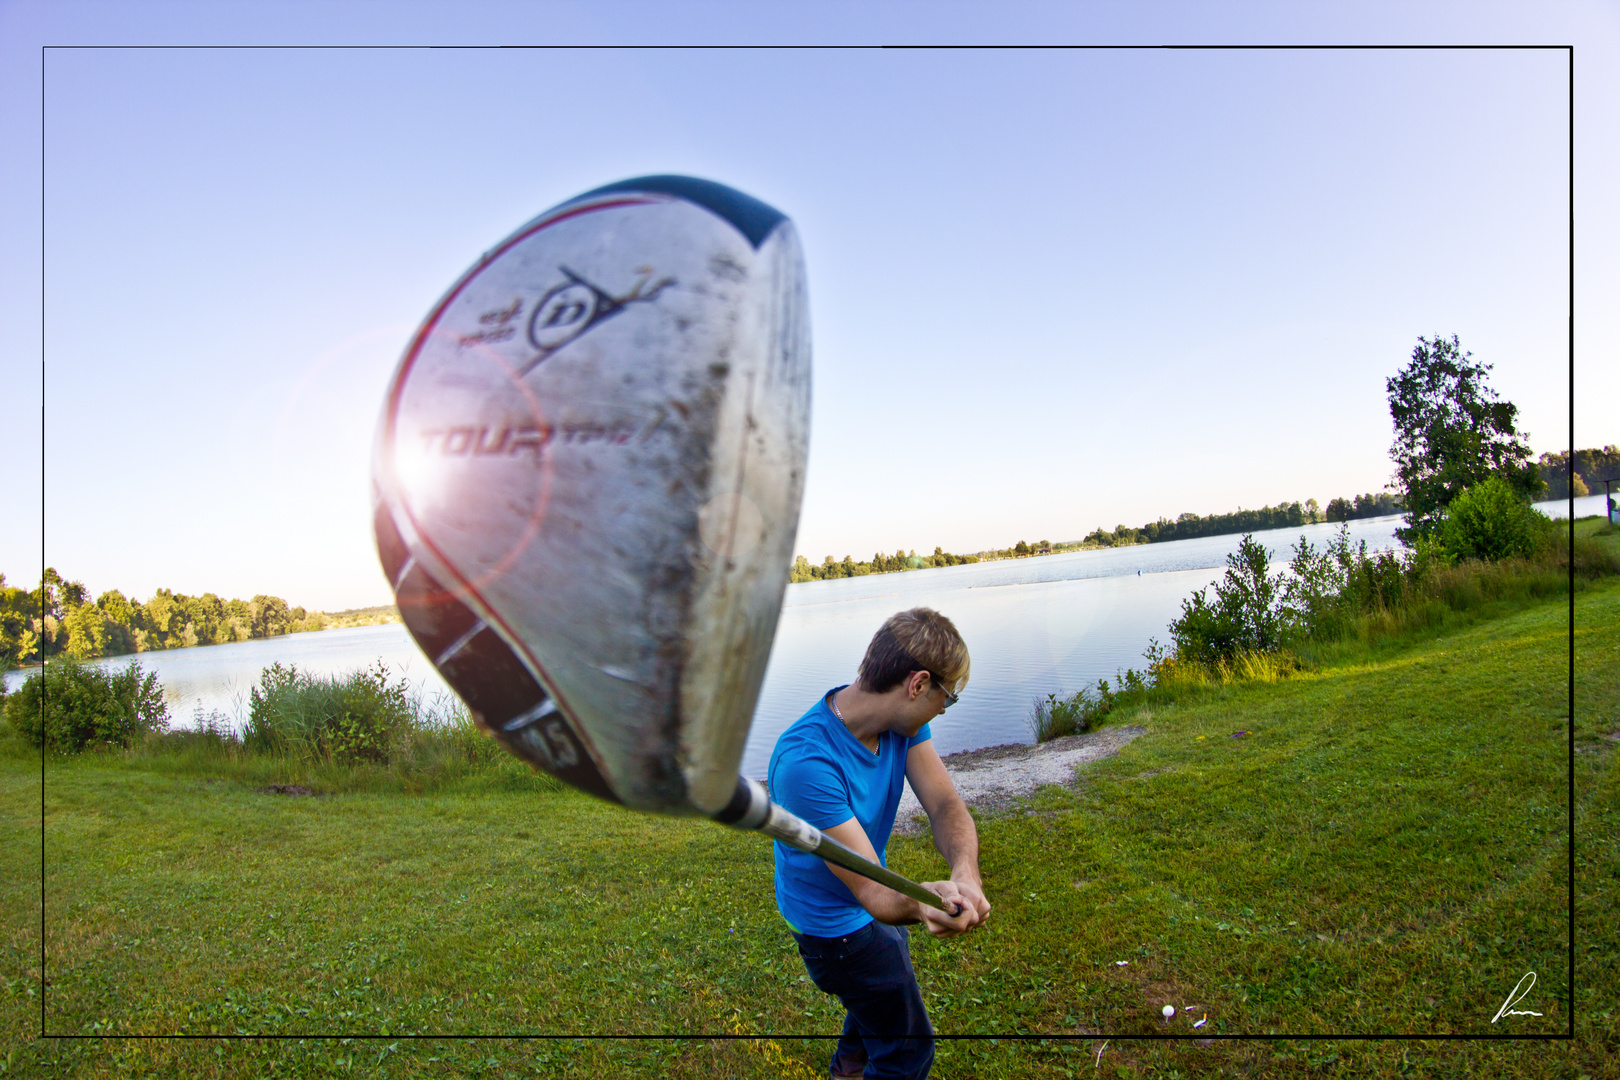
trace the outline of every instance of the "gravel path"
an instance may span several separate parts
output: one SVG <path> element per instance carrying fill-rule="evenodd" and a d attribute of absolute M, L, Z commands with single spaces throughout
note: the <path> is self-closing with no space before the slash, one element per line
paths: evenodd
<path fill-rule="evenodd" d="M 1146 726 L 1107 727 L 1100 731 L 1060 738 L 1039 745 L 1009 744 L 948 755 L 942 759 L 957 789 L 969 806 L 984 810 L 1004 809 L 1033 793 L 1037 787 L 1050 784 L 1068 785 L 1074 783 L 1076 766 L 1115 754 L 1127 743 L 1146 732 Z M 927 820 L 908 782 L 903 790 L 894 831 L 902 835 L 914 835 L 922 831 Z"/>

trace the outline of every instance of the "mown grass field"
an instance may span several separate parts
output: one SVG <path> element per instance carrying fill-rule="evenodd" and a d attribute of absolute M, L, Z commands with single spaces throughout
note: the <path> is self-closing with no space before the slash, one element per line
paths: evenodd
<path fill-rule="evenodd" d="M 1021 812 L 980 819 L 985 884 L 996 910 L 984 929 L 948 943 L 913 935 L 913 954 L 934 1021 L 942 1041 L 934 1076 L 1613 1076 L 1620 1072 L 1620 790 L 1613 767 L 1620 729 L 1620 584 L 1611 579 L 1578 593 L 1575 772 L 1576 967 L 1569 997 L 1567 599 L 1344 657 L 1285 682 L 1224 688 L 1153 712 L 1109 718 L 1150 729 L 1115 758 L 1089 768 L 1077 790 L 1045 789 Z M 570 792 L 452 784 L 421 794 L 358 792 L 310 797 L 267 794 L 238 779 L 174 774 L 106 757 L 51 761 L 44 772 L 45 1023 L 50 1034 L 96 1037 L 40 1040 L 40 760 L 15 751 L 0 764 L 2 1070 L 6 1075 L 367 1076 L 821 1076 L 842 1011 L 809 984 L 773 904 L 768 843 L 706 823 L 641 818 Z M 1559 1036 L 1573 1023 L 1577 1041 L 1269 1041 L 1231 1036 L 1433 1034 Z M 944 872 L 927 839 L 894 840 L 891 865 L 919 880 Z M 1529 971 L 1536 987 L 1513 1007 L 1544 1015 L 1492 1017 Z"/>

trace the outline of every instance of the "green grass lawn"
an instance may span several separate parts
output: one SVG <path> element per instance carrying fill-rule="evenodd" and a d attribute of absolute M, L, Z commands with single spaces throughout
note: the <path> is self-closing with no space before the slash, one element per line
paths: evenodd
<path fill-rule="evenodd" d="M 1566 1077 L 1616 1075 L 1620 1013 L 1620 796 L 1613 767 L 1620 722 L 1620 583 L 1610 579 L 1578 593 L 1574 811 L 1577 832 L 1575 998 L 1569 998 L 1567 599 L 1359 654 L 1283 682 L 1226 688 L 1146 714 L 1110 717 L 1149 728 L 1117 757 L 1087 768 L 1078 790 L 1044 789 L 1021 811 L 980 820 L 984 878 L 995 912 L 984 929 L 948 943 L 913 934 L 918 975 L 940 1034 L 999 1038 L 942 1042 L 936 1077 L 1293 1075 Z M 309 797 L 264 794 L 242 780 L 157 772 L 148 764 L 92 756 L 49 764 L 44 779 L 46 1023 L 51 1034 L 103 1037 L 40 1040 L 40 762 L 16 754 L 0 762 L 1 951 L 0 1072 L 19 1075 L 378 1076 L 821 1076 L 842 1009 L 809 984 L 772 899 L 769 843 L 704 822 L 654 819 L 616 810 L 569 791 L 456 788 L 423 794 L 360 792 Z M 1573 1022 L 1579 1041 L 1253 1041 L 1221 1035 L 1393 1033 L 1559 1035 Z M 918 880 L 944 873 L 928 839 L 894 840 L 891 864 Z M 1544 1014 L 1491 1019 L 1529 971 L 1538 981 L 1516 1008 Z M 296 1035 L 286 1040 L 130 1039 L 137 1035 Z M 585 1034 L 686 1036 L 653 1040 L 530 1039 Z M 1217 1038 L 1163 1043 L 1160 1033 Z"/>

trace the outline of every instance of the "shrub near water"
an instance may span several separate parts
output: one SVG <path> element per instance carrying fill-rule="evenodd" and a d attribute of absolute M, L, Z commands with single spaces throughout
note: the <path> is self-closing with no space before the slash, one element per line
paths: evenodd
<path fill-rule="evenodd" d="M 561 783 L 510 755 L 480 729 L 468 709 L 451 693 L 422 694 L 379 663 L 371 670 L 321 678 L 288 666 L 264 668 L 253 694 L 252 713 L 234 718 L 218 711 L 205 712 L 200 703 L 187 726 L 144 737 L 117 759 L 133 770 L 151 769 L 169 775 L 230 779 L 251 786 L 294 785 L 321 792 L 421 793 L 450 790 L 554 792 Z"/>
<path fill-rule="evenodd" d="M 1221 582 L 1216 585 L 1214 601 L 1207 599 L 1207 589 L 1197 591 L 1183 603 L 1183 615 L 1170 627 L 1179 659 L 1202 664 L 1215 664 L 1241 653 L 1268 651 L 1278 646 L 1286 623 L 1277 604 L 1282 596 L 1282 582 L 1269 576 L 1269 551 L 1245 533 L 1236 552 L 1228 555 L 1228 566 Z"/>
<path fill-rule="evenodd" d="M 146 673 L 133 661 L 123 670 L 111 672 L 66 660 L 53 663 L 29 676 L 18 690 L 6 698 L 6 715 L 12 727 L 35 747 L 46 746 L 63 753 L 76 753 L 90 746 L 128 746 L 147 733 L 161 732 L 168 727 L 168 710 L 155 673 Z"/>
<path fill-rule="evenodd" d="M 356 672 L 343 678 L 319 677 L 276 663 L 261 672 L 260 686 L 250 689 L 250 713 L 243 734 L 244 748 L 254 752 L 286 755 L 306 761 L 329 761 L 346 764 L 367 763 L 386 764 L 416 728 L 416 712 L 404 681 L 391 681 L 386 666 L 379 661 L 375 668 Z"/>
<path fill-rule="evenodd" d="M 1353 546 L 1344 527 L 1320 549 L 1301 536 L 1286 571 L 1268 575 L 1270 553 L 1250 536 L 1243 537 L 1221 581 L 1183 601 L 1183 614 L 1168 627 L 1173 644 L 1168 653 L 1155 643 L 1145 655 L 1145 671 L 1125 670 L 1113 691 L 1106 680 L 1070 696 L 1037 701 L 1028 722 L 1037 742 L 1093 729 L 1109 714 L 1165 704 L 1211 687 L 1241 682 L 1273 682 L 1349 649 L 1366 649 L 1411 632 L 1463 625 L 1565 593 L 1571 585 L 1570 556 L 1573 548 L 1575 589 L 1585 589 L 1594 579 L 1620 573 L 1620 554 L 1605 540 L 1611 527 L 1551 521 L 1522 502 L 1506 485 L 1487 481 L 1466 490 L 1433 537 L 1417 537 L 1409 549 L 1368 553 L 1365 541 Z"/>
<path fill-rule="evenodd" d="M 1030 721 L 1031 732 L 1037 743 L 1088 731 L 1097 713 L 1098 700 L 1085 690 L 1066 698 L 1059 698 L 1055 693 L 1035 698 Z"/>
<path fill-rule="evenodd" d="M 1495 476 L 1465 489 L 1447 508 L 1439 531 L 1445 547 L 1454 558 L 1492 560 L 1532 556 L 1551 539 L 1543 517 L 1530 507 L 1508 483 Z"/>

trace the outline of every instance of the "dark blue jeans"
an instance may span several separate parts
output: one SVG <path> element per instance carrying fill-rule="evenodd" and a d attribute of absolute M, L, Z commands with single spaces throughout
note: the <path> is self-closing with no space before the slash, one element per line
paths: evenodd
<path fill-rule="evenodd" d="M 868 1079 L 921 1080 L 927 1076 L 934 1058 L 933 1033 L 912 967 L 906 929 L 873 922 L 846 937 L 828 938 L 794 934 L 808 973 L 818 988 L 839 998 L 847 1010 L 842 1034 L 830 1065 L 833 1075 L 863 1074 Z"/>

